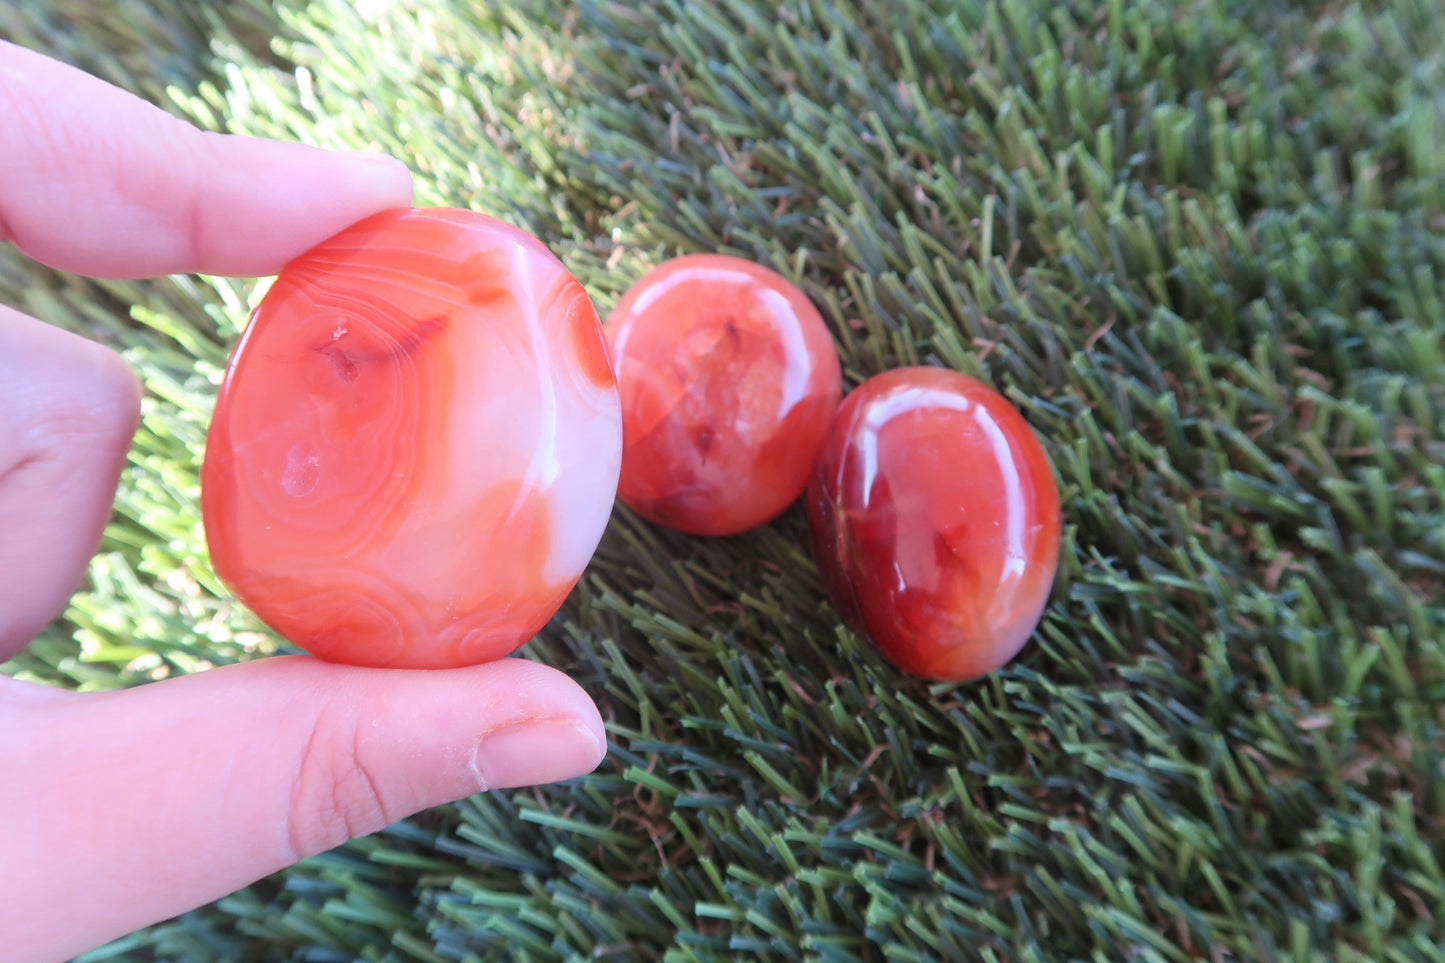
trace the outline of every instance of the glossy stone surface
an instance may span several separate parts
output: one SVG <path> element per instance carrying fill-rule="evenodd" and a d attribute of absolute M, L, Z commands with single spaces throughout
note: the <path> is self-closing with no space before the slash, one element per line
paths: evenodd
<path fill-rule="evenodd" d="M 803 493 L 813 460 L 841 395 L 840 366 L 830 333 L 815 307 L 800 290 L 775 272 L 740 258 L 703 254 L 676 258 L 649 272 L 625 293 L 605 323 L 622 402 L 625 446 L 618 495 L 627 505 L 651 520 L 696 535 L 727 535 L 753 528 L 775 517 Z"/>
<path fill-rule="evenodd" d="M 843 400 L 815 468 L 807 495 L 813 553 L 830 599 L 843 617 L 901 670 L 930 679 L 958 681 L 979 677 L 1002 667 L 1023 647 L 1042 615 L 1057 568 L 1060 537 L 1060 501 L 1047 457 L 1023 416 L 1000 395 L 978 381 L 942 368 L 919 367 L 891 370 L 868 380 Z"/>
<path fill-rule="evenodd" d="M 610 515 L 620 466 L 622 420 L 598 315 L 583 289 L 541 242 L 517 229 L 476 213 L 449 209 L 413 209 L 380 213 L 338 234 L 288 265 L 261 302 L 233 355 L 215 408 L 202 475 L 204 521 L 215 570 L 238 598 L 278 633 L 321 658 L 368 666 L 426 668 L 462 666 L 500 658 L 528 640 L 557 609 L 589 561 Z"/>

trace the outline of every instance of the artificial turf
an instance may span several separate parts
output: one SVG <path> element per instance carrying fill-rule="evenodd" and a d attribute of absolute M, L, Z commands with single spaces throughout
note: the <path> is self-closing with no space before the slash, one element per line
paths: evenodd
<path fill-rule="evenodd" d="M 1031 644 L 1011 667 L 975 684 L 930 685 L 900 676 L 842 626 L 822 598 L 800 509 L 744 537 L 707 540 L 666 532 L 619 508 L 583 585 L 526 654 L 570 670 L 601 702 L 613 745 L 598 774 L 560 786 L 480 795 L 355 842 L 84 959 L 453 960 L 1445 961 L 1445 6 L 1434 0 L 1372 2 L 936 0 L 699 0 L 351 3 L 20 0 L 0 9 L 0 34 L 89 68 L 210 128 L 395 152 L 416 172 L 419 203 L 472 206 L 539 234 L 606 308 L 648 267 L 682 252 L 725 251 L 762 261 L 801 283 L 831 324 L 849 384 L 902 363 L 946 365 L 990 381 L 1019 406 L 1046 445 L 1063 492 L 1064 550 L 1051 607 Z M 145 412 L 102 550 L 66 615 L 6 671 L 71 687 L 111 688 L 276 652 L 280 643 L 226 597 L 209 568 L 199 523 L 197 469 L 221 367 L 258 291 L 256 282 L 187 277 L 142 283 L 82 281 L 38 269 L 0 251 L 0 300 L 118 346 L 146 380 Z"/>

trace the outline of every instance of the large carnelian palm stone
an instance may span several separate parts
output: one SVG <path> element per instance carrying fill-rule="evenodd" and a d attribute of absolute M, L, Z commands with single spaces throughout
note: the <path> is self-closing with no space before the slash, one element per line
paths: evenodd
<path fill-rule="evenodd" d="M 376 214 L 324 242 L 285 267 L 265 296 L 233 354 L 216 405 L 202 475 L 202 510 L 214 568 L 239 599 L 279 634 L 325 660 L 380 667 L 445 668 L 494 660 L 521 646 L 554 614 L 590 560 L 610 515 L 620 466 L 621 427 L 618 397 L 598 316 L 583 288 L 541 242 L 524 232 L 483 215 L 455 209 L 403 209 Z"/>
<path fill-rule="evenodd" d="M 799 289 L 777 273 L 747 260 L 722 255 L 700 254 L 672 259 L 648 273 L 625 293 L 605 323 L 621 395 L 625 444 L 618 495 L 629 507 L 655 522 L 696 535 L 728 535 L 751 529 L 777 516 L 804 492 L 811 465 L 841 396 L 840 364 L 830 334 L 817 309 Z"/>
<path fill-rule="evenodd" d="M 1060 501 L 1047 455 L 1021 414 L 998 393 L 970 377 L 936 367 L 895 368 L 868 380 L 843 400 L 815 468 L 808 491 L 812 550 L 829 597 L 842 616 L 901 670 L 932 680 L 962 681 L 985 675 L 1003 666 L 1023 647 L 1042 616 L 1056 572 L 1060 539 Z"/>

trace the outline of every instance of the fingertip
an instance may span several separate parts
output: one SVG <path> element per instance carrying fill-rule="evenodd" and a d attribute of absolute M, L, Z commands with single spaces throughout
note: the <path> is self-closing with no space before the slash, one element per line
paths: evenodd
<path fill-rule="evenodd" d="M 583 776 L 595 770 L 605 756 L 605 745 L 589 725 L 579 720 L 562 718 L 539 720 L 505 727 L 488 733 L 480 741 L 470 757 L 479 790 L 488 790 L 543 785 Z"/>
<path fill-rule="evenodd" d="M 91 409 L 97 433 L 115 438 L 123 448 L 127 448 L 140 422 L 140 408 L 143 391 L 141 379 L 130 363 L 116 351 L 98 343 L 84 340 L 84 349 L 90 355 L 92 376 L 97 384 L 94 390 L 100 401 Z"/>
<path fill-rule="evenodd" d="M 77 587 L 109 519 L 116 486 L 140 418 L 140 382 L 125 359 L 105 346 L 0 306 L 0 433 L 0 518 L 5 520 L 4 538 L 0 544 L 0 570 L 6 573 L 0 593 L 0 661 L 17 651 L 54 617 Z"/>
<path fill-rule="evenodd" d="M 411 171 L 402 161 L 390 155 L 369 151 L 332 151 L 331 153 L 347 170 L 353 186 L 352 190 L 361 201 L 363 206 L 379 210 L 409 206 L 413 200 L 414 188 Z"/>
<path fill-rule="evenodd" d="M 338 844 L 346 836 L 372 831 L 407 814 L 487 790 L 544 784 L 580 776 L 595 769 L 605 754 L 605 732 L 597 707 L 582 687 L 555 668 L 520 659 L 505 659 L 482 665 L 450 670 L 400 670 L 345 667 L 303 659 L 274 665 L 276 675 L 287 674 L 299 698 L 276 715 L 296 763 L 281 763 L 268 777 L 291 779 L 271 796 L 289 805 L 284 822 L 290 853 L 309 854 Z M 288 753 L 278 749 L 275 758 L 284 759 Z"/>
<path fill-rule="evenodd" d="M 466 672 L 515 674 L 517 684 L 532 689 L 543 697 L 551 710 L 532 714 L 571 722 L 586 731 L 599 748 L 599 753 L 605 752 L 607 738 L 605 726 L 596 702 L 581 684 L 563 672 L 549 666 L 518 657 L 512 657 L 462 670 Z"/>
<path fill-rule="evenodd" d="M 182 272 L 243 276 L 268 275 L 319 242 L 372 213 L 412 203 L 411 174 L 399 160 L 375 153 L 327 150 L 292 142 L 206 132 L 112 85 L 32 51 L 0 43 L 0 155 L 6 159 L 4 177 L 0 179 L 0 241 L 9 240 L 30 257 L 59 269 L 101 277 L 140 277 Z"/>
<path fill-rule="evenodd" d="M 515 695 L 509 711 L 487 713 L 489 726 L 475 743 L 470 762 L 483 790 L 539 785 L 580 777 L 594 771 L 607 756 L 606 726 L 594 698 L 575 680 L 552 667 L 520 658 L 509 658 L 459 671 L 483 678 L 488 688 L 499 686 Z"/>
<path fill-rule="evenodd" d="M 412 176 L 406 165 L 394 157 L 376 152 L 332 150 L 297 143 L 245 136 L 206 134 L 206 163 L 195 164 L 183 212 L 163 206 L 151 247 L 159 252 L 167 236 L 179 243 L 177 263 L 154 262 L 154 267 L 231 276 L 268 276 L 320 242 L 356 222 L 380 211 L 409 206 L 413 196 Z M 175 225 L 182 220 L 187 222 L 183 231 Z"/>

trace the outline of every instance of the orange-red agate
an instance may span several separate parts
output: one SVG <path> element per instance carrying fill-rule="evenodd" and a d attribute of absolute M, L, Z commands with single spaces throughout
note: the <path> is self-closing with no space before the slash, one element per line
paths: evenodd
<path fill-rule="evenodd" d="M 1058 565 L 1061 505 L 1047 454 L 1020 413 L 995 391 L 964 375 L 939 368 L 917 367 L 892 370 L 869 379 L 842 402 L 807 490 L 813 554 L 830 599 L 839 612 L 899 669 L 928 679 L 958 681 L 979 677 L 1002 667 L 1022 648 L 1041 618 Z"/>
<path fill-rule="evenodd" d="M 620 465 L 621 427 L 618 397 L 598 316 L 583 288 L 538 239 L 494 219 L 459 209 L 405 209 L 376 214 L 323 243 L 285 267 L 261 303 L 232 357 L 216 404 L 202 476 L 203 517 L 215 570 L 238 598 L 279 634 L 324 659 L 371 666 L 433 668 L 473 664 L 502 657 L 529 639 L 555 612 L 590 560 L 611 512 Z"/>
<path fill-rule="evenodd" d="M 840 366 L 830 333 L 817 310 L 802 292 L 777 273 L 741 258 L 703 254 L 674 258 L 648 273 L 625 293 L 605 323 L 621 397 L 625 444 L 618 496 L 647 519 L 696 535 L 727 535 L 753 528 L 775 517 L 802 494 L 815 456 L 841 395 Z"/>

